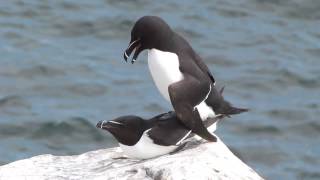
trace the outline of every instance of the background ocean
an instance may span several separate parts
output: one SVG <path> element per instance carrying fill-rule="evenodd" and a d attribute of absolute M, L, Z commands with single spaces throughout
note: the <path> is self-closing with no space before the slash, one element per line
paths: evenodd
<path fill-rule="evenodd" d="M 171 109 L 171 105 L 163 99 L 153 83 L 147 67 L 146 52 L 142 53 L 134 65 L 124 62 L 122 54 L 129 43 L 131 26 L 141 16 L 151 14 L 161 16 L 178 32 L 188 40 L 210 68 L 216 79 L 218 86 L 226 86 L 225 97 L 236 106 L 251 108 L 250 112 L 226 120 L 220 123 L 217 133 L 238 156 L 267 179 L 320 179 L 320 123 L 318 115 L 320 111 L 320 0 L 203 0 L 199 1 L 191 0 L 173 2 L 165 0 L 158 1 L 138 0 L 133 1 L 101 0 L 57 0 L 53 1 L 43 0 L 1 0 L 0 5 L 0 165 L 36 155 L 50 153 L 57 155 L 66 155 L 77 154 L 96 149 L 116 146 L 116 142 L 106 133 L 95 128 L 95 124 L 100 120 L 109 120 L 122 115 L 134 114 L 148 118 Z"/>

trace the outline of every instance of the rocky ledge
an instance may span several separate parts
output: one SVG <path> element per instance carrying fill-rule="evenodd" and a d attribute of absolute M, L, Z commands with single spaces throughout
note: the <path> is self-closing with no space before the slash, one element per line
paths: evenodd
<path fill-rule="evenodd" d="M 156 158 L 145 160 L 124 159 L 120 149 L 118 148 L 103 149 L 89 152 L 80 155 L 68 156 L 64 156 L 42 155 L 23 160 L 20 160 L 0 167 L 0 180 L 20 180 L 18 179 L 26 180 L 49 179 L 61 180 L 70 179 L 118 179 L 142 180 L 140 179 L 173 180 L 188 179 L 192 180 L 213 179 L 264 179 L 239 159 L 230 151 L 220 139 L 215 143 L 205 143 L 194 140 L 190 141 L 182 151 L 171 155 L 167 155 Z"/>

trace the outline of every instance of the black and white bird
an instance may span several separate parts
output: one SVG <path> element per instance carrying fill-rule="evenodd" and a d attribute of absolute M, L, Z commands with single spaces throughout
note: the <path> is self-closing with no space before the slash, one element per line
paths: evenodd
<path fill-rule="evenodd" d="M 131 158 L 143 159 L 147 159 L 170 153 L 182 148 L 185 144 L 187 139 L 194 135 L 191 130 L 184 126 L 177 118 L 176 114 L 173 112 L 169 112 L 167 113 L 161 114 L 152 118 L 147 120 L 142 118 L 138 116 L 124 116 L 117 118 L 113 120 L 105 121 L 99 121 L 96 126 L 97 127 L 108 131 L 116 138 L 119 143 L 120 148 L 123 150 L 124 154 Z M 215 118 L 210 118 L 204 121 L 205 126 L 207 127 L 211 125 L 220 119 L 220 116 Z"/>
<path fill-rule="evenodd" d="M 216 141 L 216 138 L 207 130 L 202 121 L 218 115 L 223 115 L 227 116 L 248 111 L 248 109 L 234 107 L 223 98 L 222 94 L 215 88 L 215 80 L 213 76 L 206 65 L 185 39 L 172 30 L 167 23 L 160 18 L 155 16 L 144 16 L 137 21 L 134 25 L 131 32 L 131 39 L 128 47 L 124 53 L 124 58 L 126 62 L 130 55 L 134 52 L 133 57 L 131 62 L 134 63 L 141 51 L 148 49 L 148 66 L 153 79 L 158 89 L 165 99 L 170 101 L 177 115 L 184 125 L 191 129 L 195 133 L 201 137 L 209 141 Z"/>

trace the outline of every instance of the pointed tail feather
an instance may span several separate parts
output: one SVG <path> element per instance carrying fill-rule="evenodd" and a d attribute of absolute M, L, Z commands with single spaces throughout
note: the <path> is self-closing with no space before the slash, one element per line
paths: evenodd
<path fill-rule="evenodd" d="M 220 90 L 219 92 L 221 95 L 221 97 L 224 91 L 225 87 L 226 86 L 223 86 Z"/>
<path fill-rule="evenodd" d="M 245 108 L 241 108 L 233 107 L 228 101 L 224 100 L 223 95 L 224 89 L 225 91 L 225 86 L 223 86 L 220 90 L 219 92 L 222 97 L 222 98 L 224 102 L 222 106 L 223 111 L 222 109 L 223 114 L 228 116 L 229 115 L 233 115 L 238 114 L 249 111 L 249 109 Z"/>
<path fill-rule="evenodd" d="M 239 108 L 231 106 L 225 111 L 225 114 L 229 115 L 233 115 L 238 114 L 249 111 L 249 109 L 245 108 Z"/>

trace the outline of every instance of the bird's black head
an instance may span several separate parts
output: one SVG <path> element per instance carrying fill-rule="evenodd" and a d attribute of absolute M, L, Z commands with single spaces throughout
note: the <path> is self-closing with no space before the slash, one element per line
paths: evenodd
<path fill-rule="evenodd" d="M 145 120 L 137 116 L 123 116 L 113 120 L 105 121 L 99 121 L 95 127 L 100 128 L 108 131 L 117 139 L 119 143 L 126 145 L 133 145 L 137 143 L 146 129 L 145 128 Z"/>
<path fill-rule="evenodd" d="M 173 32 L 166 22 L 160 18 L 155 16 L 144 16 L 137 21 L 133 27 L 131 31 L 131 39 L 128 47 L 125 51 L 124 54 L 124 58 L 126 62 L 127 60 L 133 51 L 135 51 L 131 62 L 134 63 L 141 52 L 146 49 L 150 49 L 154 48 L 159 49 L 163 48 L 164 41 L 165 42 L 170 40 L 173 33 Z"/>

